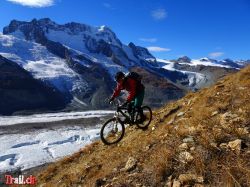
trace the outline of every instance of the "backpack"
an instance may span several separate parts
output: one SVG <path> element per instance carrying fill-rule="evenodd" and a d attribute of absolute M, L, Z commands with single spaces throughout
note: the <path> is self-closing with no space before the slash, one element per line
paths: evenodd
<path fill-rule="evenodd" d="M 140 83 L 141 85 L 142 76 L 136 72 L 129 72 L 125 77 L 125 79 L 131 78 L 137 82 L 137 84 Z"/>
<path fill-rule="evenodd" d="M 136 72 L 129 72 L 125 77 L 123 83 L 124 85 L 125 83 L 126 82 L 128 78 L 130 78 L 136 81 L 136 92 L 138 92 L 143 89 L 144 89 L 144 86 L 141 81 L 142 81 L 142 76 Z"/>

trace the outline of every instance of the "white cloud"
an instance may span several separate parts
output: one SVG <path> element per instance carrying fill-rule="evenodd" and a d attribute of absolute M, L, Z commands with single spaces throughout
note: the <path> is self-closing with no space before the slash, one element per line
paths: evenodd
<path fill-rule="evenodd" d="M 224 55 L 224 53 L 222 52 L 213 52 L 209 54 L 209 57 L 214 58 L 220 57 Z"/>
<path fill-rule="evenodd" d="M 167 17 L 167 13 L 165 9 L 155 9 L 157 10 L 153 10 L 151 13 L 152 17 L 157 20 L 161 20 L 166 18 Z"/>
<path fill-rule="evenodd" d="M 157 38 L 139 38 L 139 40 L 144 42 L 148 42 L 152 43 L 157 41 Z"/>
<path fill-rule="evenodd" d="M 152 52 L 165 52 L 170 51 L 172 50 L 168 48 L 164 48 L 156 46 L 151 46 L 146 48 L 148 49 L 148 50 Z"/>
<path fill-rule="evenodd" d="M 7 0 L 7 1 L 18 4 L 25 6 L 34 7 L 38 7 L 38 8 L 51 6 L 54 5 L 54 1 L 56 0 Z"/>

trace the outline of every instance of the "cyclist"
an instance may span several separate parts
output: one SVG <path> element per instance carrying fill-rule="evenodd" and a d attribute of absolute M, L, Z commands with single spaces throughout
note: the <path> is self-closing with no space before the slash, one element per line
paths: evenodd
<path fill-rule="evenodd" d="M 115 79 L 117 83 L 117 85 L 109 101 L 110 103 L 119 95 L 122 90 L 126 90 L 128 92 L 128 96 L 126 102 L 121 106 L 125 106 L 128 105 L 128 110 L 130 114 L 132 112 L 131 108 L 136 108 L 140 109 L 143 102 L 144 97 L 145 89 L 144 85 L 142 84 L 140 80 L 137 79 L 133 76 L 129 76 L 132 75 L 132 72 L 130 73 L 126 76 L 125 75 L 123 72 L 117 72 L 115 76 Z M 135 73 L 133 74 L 137 74 L 137 75 L 139 74 Z"/>

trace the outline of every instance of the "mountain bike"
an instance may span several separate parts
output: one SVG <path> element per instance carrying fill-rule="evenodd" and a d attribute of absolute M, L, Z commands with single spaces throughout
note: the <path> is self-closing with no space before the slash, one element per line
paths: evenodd
<path fill-rule="evenodd" d="M 150 125 L 152 118 L 152 112 L 151 108 L 147 106 L 143 106 L 139 108 L 132 108 L 132 111 L 129 112 L 129 108 L 127 106 L 125 107 L 117 105 L 116 106 L 117 108 L 115 114 L 114 112 L 114 117 L 113 117 L 105 122 L 101 129 L 100 133 L 101 139 L 104 144 L 109 145 L 117 143 L 122 139 L 125 133 L 125 126 L 126 124 L 131 125 L 136 125 L 138 128 L 143 129 L 148 129 L 146 128 Z"/>

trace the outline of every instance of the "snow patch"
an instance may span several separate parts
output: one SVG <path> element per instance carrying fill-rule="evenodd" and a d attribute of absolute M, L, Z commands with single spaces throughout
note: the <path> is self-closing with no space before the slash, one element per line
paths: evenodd
<path fill-rule="evenodd" d="M 1 145 L 0 162 L 0 172 L 4 172 L 20 168 L 22 170 L 34 167 L 46 163 L 55 161 L 65 156 L 73 153 L 77 151 L 94 140 L 99 138 L 99 133 L 100 129 L 99 126 L 96 126 L 92 129 L 87 129 L 83 127 L 66 127 L 55 130 L 42 130 L 30 133 L 22 134 L 18 134 L 2 135 L 0 138 Z"/>
<path fill-rule="evenodd" d="M 180 72 L 188 76 L 189 84 L 190 88 L 191 87 L 199 88 L 206 80 L 206 76 L 203 74 L 195 72 L 179 70 L 175 68 L 176 62 L 174 62 L 162 59 L 157 59 L 158 64 L 163 68 L 170 71 L 175 71 Z M 185 64 L 187 64 L 186 62 Z"/>
<path fill-rule="evenodd" d="M 88 85 L 86 81 L 85 81 L 76 73 L 70 68 L 68 66 L 65 60 L 52 54 L 43 46 L 37 43 L 18 38 L 11 35 L 6 35 L 0 34 L 0 54 L 4 57 L 17 63 L 26 70 L 30 72 L 35 78 L 44 80 L 48 81 L 61 91 L 66 92 L 75 88 L 74 84 L 81 81 L 81 85 L 77 84 L 77 88 L 85 90 Z"/>
<path fill-rule="evenodd" d="M 188 63 L 189 65 L 194 66 L 200 65 L 209 66 L 215 66 L 220 67 L 231 68 L 230 66 L 222 65 L 214 62 L 207 58 L 203 58 L 201 59 L 197 59 L 191 60 L 191 63 Z"/>

